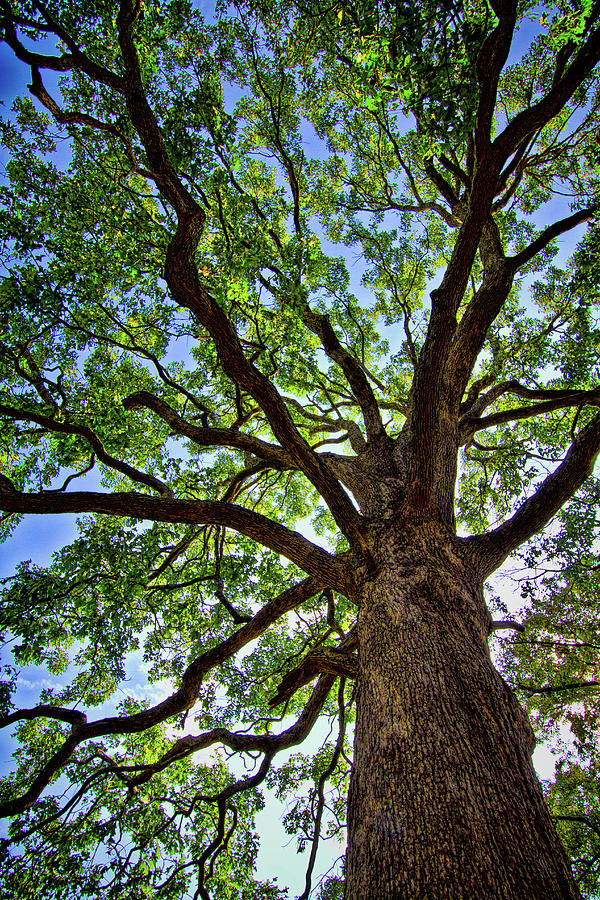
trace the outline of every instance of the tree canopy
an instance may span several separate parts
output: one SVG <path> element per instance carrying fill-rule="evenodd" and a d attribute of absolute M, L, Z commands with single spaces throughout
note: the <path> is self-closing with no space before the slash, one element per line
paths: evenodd
<path fill-rule="evenodd" d="M 16 726 L 16 769 L 2 784 L 0 810 L 11 820 L 0 866 L 2 884 L 15 897 L 277 898 L 283 891 L 252 876 L 259 841 L 253 824 L 267 786 L 288 804 L 284 823 L 307 856 L 306 896 L 342 897 L 342 868 L 314 886 L 315 855 L 320 836 L 344 838 L 358 667 L 356 578 L 369 578 L 381 566 L 373 536 L 380 522 L 431 517 L 462 541 L 482 579 L 507 563 L 518 612 L 494 580 L 486 593 L 498 667 L 530 715 L 539 739 L 554 740 L 561 760 L 545 794 L 584 894 L 597 897 L 600 871 L 600 760 L 597 747 L 600 595 L 597 523 L 600 482 L 591 474 L 600 445 L 599 203 L 599 3 L 591 0 L 366 0 L 233 2 L 202 11 L 189 0 L 0 0 L 3 40 L 29 70 L 30 90 L 1 121 L 1 140 L 9 158 L 1 183 L 0 506 L 5 539 L 27 513 L 77 515 L 78 536 L 44 567 L 33 556 L 4 581 L 0 624 L 7 652 L 1 700 L 4 726 Z M 57 680 L 30 710 L 11 702 L 21 669 L 41 665 Z M 145 698 L 128 690 L 130 660 L 143 661 L 148 681 Z"/>

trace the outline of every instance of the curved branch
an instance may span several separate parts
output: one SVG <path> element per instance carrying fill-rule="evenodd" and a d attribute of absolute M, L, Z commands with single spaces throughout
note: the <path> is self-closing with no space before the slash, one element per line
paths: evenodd
<path fill-rule="evenodd" d="M 220 743 L 237 752 L 262 752 L 271 756 L 303 741 L 311 731 L 318 717 L 337 676 L 326 674 L 319 679 L 299 718 L 294 724 L 278 735 L 251 735 L 232 732 L 224 728 L 216 728 L 200 735 L 188 735 L 176 741 L 169 751 L 155 763 L 145 767 L 143 773 L 136 779 L 132 779 L 132 784 L 140 784 L 146 782 L 156 773 L 166 768 L 174 761 L 188 756 L 199 750 L 208 748 L 216 743 Z"/>
<path fill-rule="evenodd" d="M 117 23 L 121 50 L 127 73 L 128 88 L 127 105 L 131 120 L 143 144 L 159 190 L 175 209 L 178 219 L 177 230 L 167 250 L 165 262 L 165 279 L 176 302 L 189 310 L 211 334 L 224 372 L 241 388 L 251 394 L 264 411 L 275 435 L 323 497 L 338 525 L 351 544 L 370 562 L 371 556 L 361 526 L 361 519 L 343 488 L 299 433 L 282 398 L 270 380 L 246 359 L 234 326 L 216 302 L 201 286 L 195 262 L 195 253 L 205 224 L 205 214 L 183 185 L 172 166 L 155 118 L 144 93 L 137 53 L 131 37 L 131 25 L 137 13 L 128 0 L 123 0 Z"/>
<path fill-rule="evenodd" d="M 176 301 L 182 306 L 189 309 L 211 334 L 224 372 L 245 391 L 252 395 L 265 413 L 275 436 L 319 492 L 329 507 L 336 522 L 353 547 L 370 561 L 370 553 L 362 529 L 361 518 L 341 485 L 328 469 L 325 463 L 298 432 L 287 407 L 273 383 L 247 360 L 240 345 L 239 338 L 232 324 L 218 305 L 204 290 L 200 284 L 192 256 L 199 234 L 194 219 L 179 226 L 167 253 L 165 277 Z"/>
<path fill-rule="evenodd" d="M 361 519 L 345 490 L 299 433 L 284 402 L 272 383 L 245 356 L 233 324 L 200 283 L 195 261 L 195 255 L 207 216 L 177 174 L 165 146 L 158 123 L 145 94 L 137 51 L 132 38 L 132 28 L 140 12 L 140 5 L 127 0 L 121 0 L 117 21 L 118 40 L 126 74 L 118 80 L 118 89 L 124 95 L 129 117 L 142 142 L 152 176 L 161 194 L 177 213 L 177 229 L 166 252 L 165 278 L 173 297 L 180 306 L 189 310 L 212 336 L 223 371 L 241 388 L 251 394 L 265 412 L 275 435 L 323 497 L 342 532 L 372 568 L 372 558 L 361 524 Z M 115 87 L 102 73 L 93 71 L 82 54 L 74 53 L 60 64 L 62 68 L 79 68 L 92 78 Z M 27 60 L 34 66 L 45 67 L 46 57 Z M 70 46 L 75 44 L 66 36 L 63 40 Z M 9 19 L 8 29 L 15 27 Z M 22 45 L 14 46 L 16 54 Z"/>
<path fill-rule="evenodd" d="M 460 424 L 461 444 L 466 443 L 472 435 L 479 431 L 509 422 L 530 418 L 559 409 L 588 405 L 596 407 L 600 407 L 600 388 L 588 391 L 577 391 L 569 392 L 565 391 L 547 392 L 541 391 L 537 392 L 531 391 L 510 389 L 504 393 L 513 393 L 523 396 L 530 394 L 560 394 L 554 398 L 536 404 L 503 411 L 479 418 L 473 418 L 470 414 L 462 418 Z"/>
<path fill-rule="evenodd" d="M 145 485 L 158 493 L 163 497 L 173 497 L 173 490 L 153 476 L 142 472 L 109 454 L 96 434 L 87 426 L 71 423 L 67 421 L 60 421 L 29 411 L 21 410 L 0 403 L 0 413 L 16 421 L 25 421 L 34 422 L 53 432 L 80 436 L 86 440 L 92 448 L 97 458 L 107 466 L 125 475 L 134 482 Z"/>
<path fill-rule="evenodd" d="M 22 796 L 0 803 L 0 817 L 4 817 L 17 815 L 29 808 L 52 781 L 60 770 L 68 761 L 81 742 L 80 734 L 82 726 L 73 728 L 71 733 L 34 778 L 28 790 Z M 24 716 L 24 718 L 33 718 L 33 716 Z"/>
<path fill-rule="evenodd" d="M 32 82 L 28 89 L 55 118 L 59 124 L 79 124 L 113 136 L 121 143 L 130 162 L 133 170 L 148 178 L 153 179 L 152 174 L 138 165 L 132 145 L 128 138 L 113 124 L 104 122 L 95 117 L 80 111 L 63 111 L 47 91 L 44 86 L 38 67 L 31 66 Z"/>
<path fill-rule="evenodd" d="M 351 584 L 351 574 L 335 557 L 297 533 L 262 515 L 237 505 L 219 501 L 186 500 L 170 498 L 156 498 L 134 492 L 108 494 L 92 492 L 76 492 L 60 494 L 50 492 L 26 493 L 2 489 L 0 484 L 0 509 L 7 512 L 43 514 L 78 513 L 90 512 L 180 524 L 202 524 L 223 525 L 241 533 L 289 559 L 305 571 L 342 592 L 349 591 Z"/>
<path fill-rule="evenodd" d="M 74 710 L 45 704 L 41 704 L 31 709 L 27 709 L 19 710 L 6 716 L 0 720 L 0 727 L 6 727 L 18 721 L 31 721 L 37 718 L 43 717 L 52 719 L 70 724 L 74 727 L 87 724 L 87 717 L 82 711 Z"/>
<path fill-rule="evenodd" d="M 207 672 L 232 656 L 251 641 L 261 635 L 270 624 L 320 591 L 324 585 L 313 578 L 308 578 L 285 591 L 265 605 L 249 622 L 220 644 L 197 657 L 184 672 L 179 689 L 169 697 L 149 709 L 127 716 L 108 717 L 88 724 L 85 713 L 46 705 L 41 705 L 30 710 L 20 710 L 0 720 L 0 728 L 18 721 L 47 717 L 72 724 L 72 732 L 61 747 L 51 758 L 34 779 L 28 790 L 21 796 L 0 804 L 0 816 L 17 815 L 31 806 L 80 744 L 92 738 L 113 734 L 128 734 L 141 732 L 189 709 L 197 698 L 201 683 Z M 315 720 L 320 710 L 320 706 L 314 713 Z M 321 705 L 327 697 L 325 692 Z"/>
<path fill-rule="evenodd" d="M 200 229 L 204 227 L 205 217 L 204 212 L 178 176 L 167 152 L 155 117 L 148 103 L 143 85 L 138 56 L 130 33 L 141 7 L 128 0 L 121 0 L 119 12 L 116 20 L 118 40 L 125 69 L 123 80 L 126 106 L 132 123 L 142 141 L 150 169 L 160 192 L 176 211 L 179 220 L 192 216 Z"/>
<path fill-rule="evenodd" d="M 60 72 L 66 72 L 75 68 L 80 69 L 93 79 L 119 92 L 124 94 L 124 83 L 121 77 L 87 57 L 65 31 L 53 20 L 49 19 L 41 3 L 36 4 L 48 22 L 53 33 L 68 47 L 71 52 L 55 56 L 40 54 L 28 50 L 18 39 L 16 28 L 19 20 L 12 11 L 8 2 L 1 0 L 0 5 L 2 12 L 0 22 L 4 30 L 4 39 L 19 59 L 32 67 L 38 67 Z M 26 27 L 32 27 L 32 23 L 28 22 Z"/>
<path fill-rule="evenodd" d="M 600 413 L 578 433 L 564 459 L 552 474 L 546 477 L 531 498 L 526 500 L 511 518 L 491 532 L 466 539 L 464 544 L 472 549 L 475 563 L 484 578 L 489 576 L 518 546 L 544 527 L 582 484 L 591 473 L 600 448 Z"/>
<path fill-rule="evenodd" d="M 126 410 L 146 408 L 152 411 L 168 424 L 175 433 L 186 437 L 199 446 L 208 447 L 216 446 L 237 449 L 248 452 L 261 459 L 278 469 L 296 469 L 297 465 L 290 454 L 280 447 L 232 428 L 215 428 L 194 426 L 182 417 L 168 404 L 160 398 L 146 391 L 141 391 L 130 395 L 121 402 Z"/>
<path fill-rule="evenodd" d="M 225 823 L 227 807 L 225 801 L 219 797 L 218 806 L 218 815 L 216 833 L 214 838 L 207 846 L 202 853 L 198 862 L 198 870 L 197 889 L 194 895 L 194 900 L 199 897 L 203 900 L 211 900 L 205 885 L 205 869 L 208 859 L 212 857 L 214 859 L 225 839 Z M 261 768 L 266 767 L 267 772 L 270 763 L 266 757 Z M 266 775 L 266 770 L 263 776 L 263 779 Z"/>
<path fill-rule="evenodd" d="M 587 221 L 597 215 L 598 205 L 594 204 L 552 224 L 542 231 L 530 245 L 512 257 L 508 257 L 508 262 L 513 272 L 517 271 L 548 245 L 553 239 Z"/>

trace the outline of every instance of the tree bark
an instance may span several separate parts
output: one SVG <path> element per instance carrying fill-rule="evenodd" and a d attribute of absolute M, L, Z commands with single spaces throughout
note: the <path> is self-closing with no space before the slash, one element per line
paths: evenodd
<path fill-rule="evenodd" d="M 524 712 L 491 663 L 486 640 L 492 623 L 483 601 L 482 586 L 472 572 L 461 541 L 438 527 L 427 524 L 387 533 L 377 555 L 381 568 L 362 588 L 358 627 L 360 663 L 354 762 L 348 805 L 348 850 L 346 864 L 346 900 L 536 900 L 580 898 L 562 846 L 544 802 L 541 787 L 532 768 L 533 733 Z"/>

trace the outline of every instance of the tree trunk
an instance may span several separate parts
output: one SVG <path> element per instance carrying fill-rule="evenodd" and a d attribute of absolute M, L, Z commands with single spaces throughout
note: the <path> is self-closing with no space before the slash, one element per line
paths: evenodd
<path fill-rule="evenodd" d="M 518 702 L 493 667 L 487 647 L 489 620 L 480 586 L 461 555 L 461 542 L 435 529 L 421 529 L 419 534 L 389 536 L 378 554 L 381 569 L 364 586 L 358 624 L 360 664 L 354 763 L 348 806 L 348 849 L 346 865 L 346 900 L 496 900 L 567 900 L 580 897 L 562 846 L 545 805 L 530 759 L 534 743 L 530 725 Z"/>

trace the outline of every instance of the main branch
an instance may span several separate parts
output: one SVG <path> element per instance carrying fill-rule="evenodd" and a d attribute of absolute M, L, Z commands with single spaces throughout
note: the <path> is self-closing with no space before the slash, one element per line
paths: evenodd
<path fill-rule="evenodd" d="M 482 576 L 487 577 L 519 546 L 544 527 L 582 484 L 591 473 L 600 448 L 600 414 L 597 414 L 587 426 L 577 435 L 564 459 L 554 472 L 547 476 L 532 496 L 526 500 L 512 517 L 493 531 L 466 539 L 465 544 L 471 548 L 475 562 Z"/>
<path fill-rule="evenodd" d="M 42 514 L 81 513 L 89 512 L 137 518 L 141 520 L 182 524 L 202 524 L 221 525 L 239 532 L 289 559 L 305 571 L 342 592 L 347 592 L 351 586 L 351 577 L 347 567 L 320 547 L 295 532 L 260 514 L 237 505 L 219 501 L 188 500 L 169 498 L 154 498 L 137 492 L 113 493 L 82 492 L 62 493 L 45 492 L 25 493 L 10 489 L 7 485 L 0 483 L 0 509 L 9 513 Z"/>
<path fill-rule="evenodd" d="M 196 318 L 211 334 L 224 372 L 244 390 L 253 396 L 265 413 L 275 435 L 285 449 L 291 453 L 301 469 L 321 494 L 328 505 L 336 522 L 353 547 L 364 555 L 369 563 L 371 558 L 361 526 L 360 518 L 343 488 L 299 433 L 282 398 L 270 380 L 245 358 L 235 327 L 216 302 L 201 285 L 195 261 L 195 255 L 205 222 L 204 212 L 190 195 L 173 169 L 154 115 L 147 101 L 142 83 L 137 53 L 131 35 L 131 28 L 137 13 L 128 0 L 122 0 L 120 13 L 117 22 L 121 50 L 127 74 L 128 89 L 126 99 L 129 115 L 145 149 L 158 188 L 177 213 L 178 227 L 167 251 L 165 263 L 165 278 L 174 298 L 179 305 L 190 310 Z"/>

